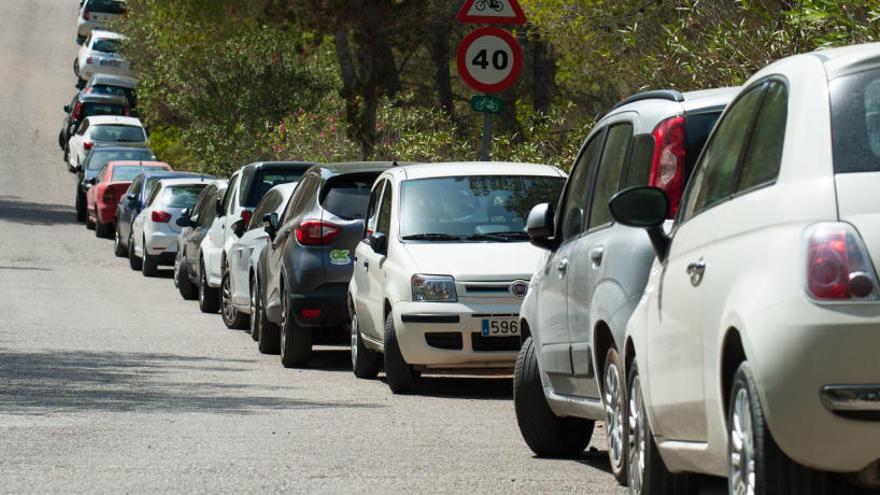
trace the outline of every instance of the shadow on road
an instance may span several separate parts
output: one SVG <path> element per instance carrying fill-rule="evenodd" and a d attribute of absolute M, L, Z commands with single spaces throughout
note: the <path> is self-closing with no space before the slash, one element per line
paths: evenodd
<path fill-rule="evenodd" d="M 29 225 L 45 225 L 72 224 L 76 223 L 75 207 L 65 205 L 37 203 L 24 201 L 20 198 L 12 196 L 0 196 L 0 221 L 4 221 Z"/>
<path fill-rule="evenodd" d="M 512 379 L 505 378 L 462 377 L 434 376 L 428 376 L 420 378 L 416 391 L 416 395 L 454 399 L 508 400 L 512 400 Z"/>
<path fill-rule="evenodd" d="M 258 384 L 230 385 L 227 380 L 217 379 L 220 383 L 180 381 L 174 377 L 183 370 L 194 370 L 183 376 L 199 377 L 200 370 L 215 378 L 218 373 L 239 373 L 251 370 L 242 366 L 255 361 L 185 356 L 166 354 L 61 351 L 57 352 L 23 353 L 0 351 L 0 413 L 15 414 L 47 414 L 61 412 L 101 411 L 108 412 L 200 412 L 246 414 L 275 410 L 329 408 L 363 408 L 382 407 L 374 404 L 347 404 L 328 401 L 307 401 L 291 397 L 294 387 L 263 386 Z"/>

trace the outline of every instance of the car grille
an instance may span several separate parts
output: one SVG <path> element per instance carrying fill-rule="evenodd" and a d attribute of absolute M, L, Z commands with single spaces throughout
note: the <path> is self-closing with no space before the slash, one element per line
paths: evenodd
<path fill-rule="evenodd" d="M 471 333 L 471 340 L 473 351 L 480 352 L 505 351 L 507 352 L 519 351 L 521 345 L 520 336 L 504 337 L 485 337 L 480 333 Z"/>
<path fill-rule="evenodd" d="M 461 333 L 457 332 L 432 332 L 425 334 L 426 343 L 431 347 L 449 350 L 462 350 L 463 346 L 463 341 Z"/>

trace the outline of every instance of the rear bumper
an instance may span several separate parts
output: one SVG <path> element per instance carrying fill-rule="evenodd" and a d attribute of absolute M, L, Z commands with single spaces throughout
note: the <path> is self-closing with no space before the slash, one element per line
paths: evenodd
<path fill-rule="evenodd" d="M 107 204 L 99 202 L 97 207 L 98 211 L 98 222 L 102 224 L 114 224 L 116 220 L 116 216 L 117 204 L 115 203 L 111 204 Z"/>
<path fill-rule="evenodd" d="M 157 232 L 153 232 L 145 234 L 145 252 L 151 256 L 157 256 L 160 260 L 165 259 L 171 259 L 169 264 L 173 264 L 177 251 L 177 243 L 178 235 L 173 233 Z"/>
<path fill-rule="evenodd" d="M 288 302 L 297 325 L 309 327 L 337 327 L 349 323 L 349 315 L 346 303 L 348 284 L 344 283 L 326 283 L 313 292 L 302 294 L 290 294 Z M 315 318 L 303 318 L 303 310 L 320 310 L 319 315 Z"/>

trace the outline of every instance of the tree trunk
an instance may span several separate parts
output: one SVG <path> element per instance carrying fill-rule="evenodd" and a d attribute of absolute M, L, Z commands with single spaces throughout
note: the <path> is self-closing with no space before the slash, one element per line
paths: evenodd
<path fill-rule="evenodd" d="M 444 22 L 437 25 L 431 36 L 431 59 L 435 69 L 435 81 L 438 98 L 438 103 L 448 116 L 453 117 L 454 111 L 453 94 L 449 67 L 451 62 L 450 45 L 451 26 L 448 22 Z"/>

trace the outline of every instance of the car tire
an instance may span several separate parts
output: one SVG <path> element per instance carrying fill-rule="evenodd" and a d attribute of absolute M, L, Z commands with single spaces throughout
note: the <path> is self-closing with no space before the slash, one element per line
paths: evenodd
<path fill-rule="evenodd" d="M 699 489 L 699 481 L 697 477 L 689 474 L 673 474 L 667 469 L 656 445 L 644 406 L 640 377 L 636 363 L 633 362 L 629 371 L 627 383 L 627 440 L 628 444 L 627 475 L 627 482 L 630 494 L 635 495 L 695 495 Z"/>
<path fill-rule="evenodd" d="M 75 75 L 77 76 L 78 80 L 81 80 L 80 75 L 80 66 L 79 62 L 78 57 L 74 59 L 73 66 L 73 70 Z"/>
<path fill-rule="evenodd" d="M 59 133 L 58 140 L 59 146 L 63 151 L 65 147 L 64 137 L 64 133 L 63 128 Z"/>
<path fill-rule="evenodd" d="M 736 372 L 731 390 L 727 414 L 728 424 L 728 493 L 747 493 L 733 490 L 749 489 L 756 495 L 809 495 L 849 493 L 844 480 L 829 474 L 810 469 L 795 462 L 782 451 L 772 437 L 760 401 L 753 373 L 748 362 L 743 362 Z M 750 487 L 749 479 L 754 483 Z"/>
<path fill-rule="evenodd" d="M 366 347 L 360 334 L 357 314 L 352 309 L 351 338 L 351 349 L 352 367 L 354 375 L 358 378 L 365 379 L 374 379 L 378 374 L 382 366 L 382 358 L 380 354 Z"/>
<path fill-rule="evenodd" d="M 86 221 L 87 214 L 86 213 L 86 200 L 85 196 L 82 192 L 78 184 L 75 200 L 76 212 L 76 218 L 78 222 L 82 222 Z"/>
<path fill-rule="evenodd" d="M 88 230 L 96 230 L 96 222 L 90 219 L 87 213 L 86 218 L 86 226 Z"/>
<path fill-rule="evenodd" d="M 394 322 L 393 313 L 389 313 L 385 319 L 384 330 L 384 365 L 387 383 L 394 394 L 408 394 L 414 392 L 416 388 L 419 376 L 419 372 L 406 362 L 401 352 L 397 338 Z"/>
<path fill-rule="evenodd" d="M 114 228 L 113 224 L 104 224 L 100 222 L 100 218 L 96 209 L 94 213 L 95 217 L 95 234 L 97 238 L 110 238 L 112 232 Z"/>
<path fill-rule="evenodd" d="M 249 293 L 250 304 L 249 333 L 255 342 L 259 341 L 260 329 L 260 318 L 258 318 L 259 310 L 259 297 L 258 299 L 259 290 L 255 276 L 252 276 L 250 282 L 250 295 Z"/>
<path fill-rule="evenodd" d="M 627 384 L 623 363 L 617 349 L 612 347 L 606 352 L 602 384 L 602 396 L 606 414 L 605 420 L 610 468 L 618 483 L 625 484 L 627 480 L 626 464 L 627 444 L 625 427 L 626 417 L 626 396 Z"/>
<path fill-rule="evenodd" d="M 282 280 L 281 297 L 281 309 L 280 342 L 280 356 L 282 364 L 285 368 L 303 368 L 307 367 L 311 359 L 313 344 L 313 337 L 312 328 L 298 325 L 290 307 L 287 293 Z"/>
<path fill-rule="evenodd" d="M 146 246 L 146 242 L 144 239 L 144 253 L 142 267 L 142 273 L 144 277 L 148 277 L 150 278 L 158 276 L 158 270 L 159 262 L 157 257 L 147 254 Z"/>
<path fill-rule="evenodd" d="M 136 255 L 134 242 L 131 236 L 129 236 L 128 247 L 128 255 L 130 268 L 135 271 L 141 271 L 143 263 L 142 259 Z"/>
<path fill-rule="evenodd" d="M 206 272 L 203 261 L 201 262 L 199 272 L 199 282 L 198 287 L 199 305 L 201 313 L 216 314 L 220 308 L 220 300 L 219 290 L 208 285 Z"/>
<path fill-rule="evenodd" d="M 534 341 L 529 336 L 523 344 L 517 358 L 514 372 L 513 393 L 515 414 L 520 431 L 527 445 L 538 457 L 558 458 L 571 457 L 581 454 L 591 441 L 595 422 L 587 419 L 568 417 L 559 417 L 551 410 L 544 394 Z"/>
<path fill-rule="evenodd" d="M 278 354 L 280 350 L 280 334 L 278 325 L 275 324 L 268 320 L 265 309 L 265 301 L 262 296 L 262 293 L 259 287 L 259 282 L 257 282 L 257 296 L 258 307 L 256 308 L 259 328 L 258 335 L 258 350 L 263 354 Z"/>
<path fill-rule="evenodd" d="M 127 249 L 121 242 L 121 237 L 118 228 L 118 221 L 114 228 L 114 252 L 115 256 L 120 257 L 126 257 L 128 253 Z"/>
<path fill-rule="evenodd" d="M 221 313 L 223 321 L 227 328 L 231 329 L 242 330 L 248 329 L 249 325 L 248 316 L 242 312 L 238 311 L 232 303 L 231 275 L 227 266 L 225 266 L 222 273 L 221 292 Z"/>
<path fill-rule="evenodd" d="M 186 256 L 182 256 L 180 262 L 176 264 L 174 276 L 175 283 L 181 296 L 185 300 L 196 300 L 198 297 L 198 289 L 189 278 L 187 269 L 188 263 Z"/>

